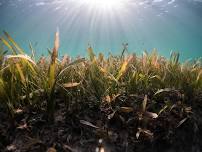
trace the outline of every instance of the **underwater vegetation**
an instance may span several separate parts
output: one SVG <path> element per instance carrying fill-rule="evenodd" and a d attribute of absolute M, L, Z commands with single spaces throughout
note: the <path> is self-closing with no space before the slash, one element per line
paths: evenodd
<path fill-rule="evenodd" d="M 30 48 L 32 52 L 31 56 L 26 55 L 24 50 L 17 44 L 6 31 L 4 34 L 0 39 L 0 124 L 0 147 L 2 151 L 63 151 L 97 151 L 101 152 L 126 151 L 160 151 L 165 151 L 170 148 L 174 151 L 194 151 L 201 150 L 202 142 L 201 132 L 202 122 L 201 118 L 202 114 L 201 107 L 202 103 L 202 63 L 200 59 L 192 61 L 183 62 L 179 62 L 179 53 L 172 52 L 169 59 L 158 55 L 156 49 L 150 53 L 143 52 L 142 56 L 136 56 L 136 54 L 127 54 L 127 46 L 125 46 L 120 56 L 115 56 L 111 54 L 106 58 L 101 52 L 97 57 L 93 51 L 93 47 L 87 48 L 88 58 L 80 58 L 72 59 L 67 54 L 61 59 L 58 58 L 59 45 L 59 33 L 56 32 L 53 50 L 49 50 L 50 56 L 42 57 L 38 60 L 35 58 L 34 49 L 30 43 Z M 28 144 L 21 144 L 24 142 Z"/>

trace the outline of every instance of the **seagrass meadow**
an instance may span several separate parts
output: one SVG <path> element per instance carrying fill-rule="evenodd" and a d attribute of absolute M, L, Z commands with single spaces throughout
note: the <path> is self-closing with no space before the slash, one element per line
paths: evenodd
<path fill-rule="evenodd" d="M 6 31 L 0 38 L 0 151 L 20 151 L 54 152 L 58 151 L 77 152 L 83 151 L 90 152 L 108 152 L 157 151 L 176 152 L 174 151 L 196 152 L 202 150 L 202 122 L 201 118 L 202 114 L 202 63 L 200 59 L 186 62 L 179 62 L 179 53 L 172 52 L 169 58 L 160 57 L 155 49 L 152 53 L 143 52 L 141 56 L 127 53 L 127 45 L 124 45 L 123 52 L 115 56 L 112 54 L 106 57 L 103 54 L 95 55 L 91 46 L 87 47 L 88 57 L 85 58 L 79 57 L 73 59 L 66 54 L 62 59 L 58 59 L 59 45 L 59 32 L 56 32 L 53 50 L 48 50 L 50 55 L 39 58 L 35 58 L 35 51 L 30 43 L 30 49 L 32 53 L 29 57 Z"/>

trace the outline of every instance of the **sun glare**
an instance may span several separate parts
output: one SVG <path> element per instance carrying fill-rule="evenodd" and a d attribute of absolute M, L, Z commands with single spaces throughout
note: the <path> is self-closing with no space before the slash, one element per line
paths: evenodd
<path fill-rule="evenodd" d="M 123 8 L 123 7 L 126 3 L 127 0 L 82 0 L 82 3 L 91 8 L 104 11 L 115 9 L 118 9 Z"/>
<path fill-rule="evenodd" d="M 122 4 L 124 1 L 125 0 L 85 0 L 83 1 L 89 5 L 93 5 L 99 7 L 100 6 L 101 7 L 106 6 L 106 7 L 110 6 L 111 7 L 115 7 Z"/>

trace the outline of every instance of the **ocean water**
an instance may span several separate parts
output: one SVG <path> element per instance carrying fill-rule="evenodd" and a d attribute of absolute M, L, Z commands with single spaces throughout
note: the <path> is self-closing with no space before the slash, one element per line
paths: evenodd
<path fill-rule="evenodd" d="M 155 47 L 161 55 L 169 57 L 171 51 L 178 51 L 181 55 L 181 60 L 192 59 L 202 57 L 202 0 L 0 0 L 0 35 L 3 36 L 3 30 L 7 31 L 21 46 L 28 54 L 30 53 L 29 44 L 31 42 L 36 51 L 36 56 L 44 55 L 48 54 L 47 48 L 53 48 L 54 33 L 58 28 L 60 32 L 60 44 L 59 55 L 62 56 L 66 54 L 73 56 L 86 56 L 86 49 L 90 43 L 96 53 L 101 52 L 106 55 L 110 52 L 114 54 L 120 54 L 123 48 L 122 43 L 128 43 L 128 52 L 140 54 L 145 50 L 149 52 Z"/>

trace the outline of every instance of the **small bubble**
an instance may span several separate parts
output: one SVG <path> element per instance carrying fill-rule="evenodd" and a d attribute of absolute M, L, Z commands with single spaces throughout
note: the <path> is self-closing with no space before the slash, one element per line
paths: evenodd
<path fill-rule="evenodd" d="M 99 141 L 99 144 L 102 144 L 103 140 L 104 139 L 99 139 L 98 143 Z"/>

